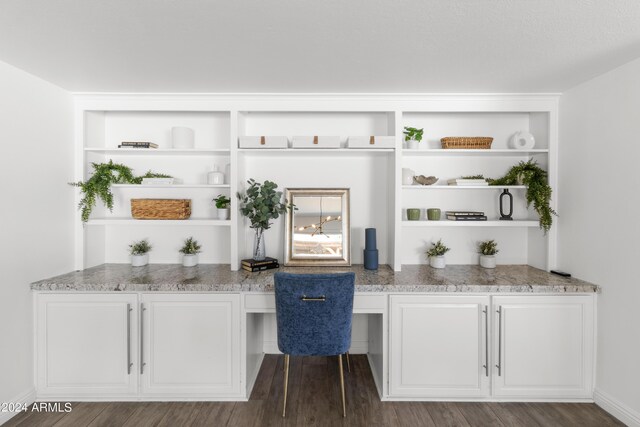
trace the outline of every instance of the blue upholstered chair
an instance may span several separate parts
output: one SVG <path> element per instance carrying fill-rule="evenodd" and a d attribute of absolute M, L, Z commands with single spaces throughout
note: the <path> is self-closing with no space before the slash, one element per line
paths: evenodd
<path fill-rule="evenodd" d="M 342 398 L 343 417 L 346 416 L 346 409 L 342 355 L 349 352 L 351 341 L 355 273 L 325 274 L 292 274 L 279 272 L 274 275 L 275 283 L 278 347 L 285 355 L 283 418 L 286 414 L 289 365 L 290 356 L 331 356 L 338 355 Z"/>

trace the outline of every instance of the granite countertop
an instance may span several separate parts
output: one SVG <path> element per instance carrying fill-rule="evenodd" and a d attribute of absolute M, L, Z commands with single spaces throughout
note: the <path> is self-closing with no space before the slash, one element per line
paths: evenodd
<path fill-rule="evenodd" d="M 526 265 L 505 265 L 492 269 L 485 269 L 475 265 L 451 265 L 441 270 L 424 265 L 404 265 L 401 272 L 394 272 L 389 266 L 383 265 L 376 271 L 365 270 L 361 264 L 348 267 L 284 267 L 274 270 L 252 273 L 244 271 L 231 271 L 228 264 L 205 264 L 186 268 L 179 264 L 153 264 L 142 267 L 132 267 L 128 264 L 105 264 L 98 266 L 46 279 L 31 284 L 31 289 L 39 291 L 116 291 L 141 292 L 145 291 L 170 292 L 273 292 L 273 275 L 276 271 L 296 273 L 327 273 L 352 271 L 356 273 L 356 292 L 506 292 L 529 293 L 588 293 L 599 292 L 599 286 L 581 280 L 561 277 Z"/>

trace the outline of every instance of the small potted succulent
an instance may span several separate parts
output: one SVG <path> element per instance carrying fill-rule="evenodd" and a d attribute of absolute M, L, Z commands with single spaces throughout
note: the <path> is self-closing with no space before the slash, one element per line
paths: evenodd
<path fill-rule="evenodd" d="M 444 256 L 450 249 L 443 244 L 440 238 L 436 243 L 432 243 L 432 246 L 426 253 L 429 259 L 430 266 L 434 268 L 443 269 L 446 265 L 445 257 Z"/>
<path fill-rule="evenodd" d="M 423 128 L 419 129 L 412 127 L 404 127 L 403 133 L 405 136 L 405 140 L 407 143 L 407 149 L 418 149 L 421 141 L 423 137 L 423 132 L 424 132 Z"/>
<path fill-rule="evenodd" d="M 495 256 L 499 251 L 497 248 L 497 243 L 493 240 L 487 240 L 479 243 L 480 263 L 481 267 L 491 269 L 496 267 L 496 260 Z"/>
<path fill-rule="evenodd" d="M 192 237 L 188 237 L 190 238 L 185 239 L 183 247 L 178 251 L 183 254 L 182 261 L 184 267 L 192 267 L 198 265 L 198 255 L 201 251 L 201 245 Z"/>
<path fill-rule="evenodd" d="M 147 239 L 144 239 L 139 241 L 135 241 L 131 244 L 129 246 L 131 257 L 131 265 L 134 267 L 138 267 L 147 265 L 149 260 L 149 253 L 152 248 Z"/>
<path fill-rule="evenodd" d="M 230 215 L 230 206 L 231 200 L 224 195 L 220 194 L 213 201 L 217 209 L 217 216 L 219 220 L 228 220 Z"/>

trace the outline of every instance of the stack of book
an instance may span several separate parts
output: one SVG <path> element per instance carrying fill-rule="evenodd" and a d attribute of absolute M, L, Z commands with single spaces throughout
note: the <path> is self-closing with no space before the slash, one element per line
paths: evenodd
<path fill-rule="evenodd" d="M 242 268 L 247 271 L 254 272 L 272 269 L 279 268 L 279 264 L 277 259 L 267 257 L 263 260 L 258 261 L 251 259 L 242 259 L 241 264 Z"/>
<path fill-rule="evenodd" d="M 153 148 L 157 149 L 158 148 L 158 144 L 150 142 L 138 141 L 123 141 L 119 146 L 118 144 L 118 148 L 137 148 L 146 149 Z"/>
<path fill-rule="evenodd" d="M 486 221 L 487 219 L 483 212 L 471 211 L 447 211 L 446 216 L 448 220 L 459 221 Z"/>
<path fill-rule="evenodd" d="M 450 179 L 447 181 L 448 185 L 461 186 L 489 186 L 488 182 L 484 179 L 470 179 L 458 178 L 456 179 Z"/>

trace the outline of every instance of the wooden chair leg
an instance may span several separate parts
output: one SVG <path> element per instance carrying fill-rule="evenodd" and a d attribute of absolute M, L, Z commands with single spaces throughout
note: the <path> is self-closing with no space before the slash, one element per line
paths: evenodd
<path fill-rule="evenodd" d="M 342 403 L 343 417 L 346 417 L 346 405 L 345 396 L 344 379 L 343 366 L 342 355 L 339 355 L 339 367 L 340 381 L 341 389 Z"/>
<path fill-rule="evenodd" d="M 289 369 L 290 355 L 286 354 L 285 357 L 284 362 L 284 397 L 283 410 L 282 417 L 284 418 L 286 415 L 287 396 L 288 390 L 288 383 Z"/>
<path fill-rule="evenodd" d="M 350 362 L 350 358 L 348 350 L 346 353 L 346 359 L 348 372 L 351 373 Z"/>

